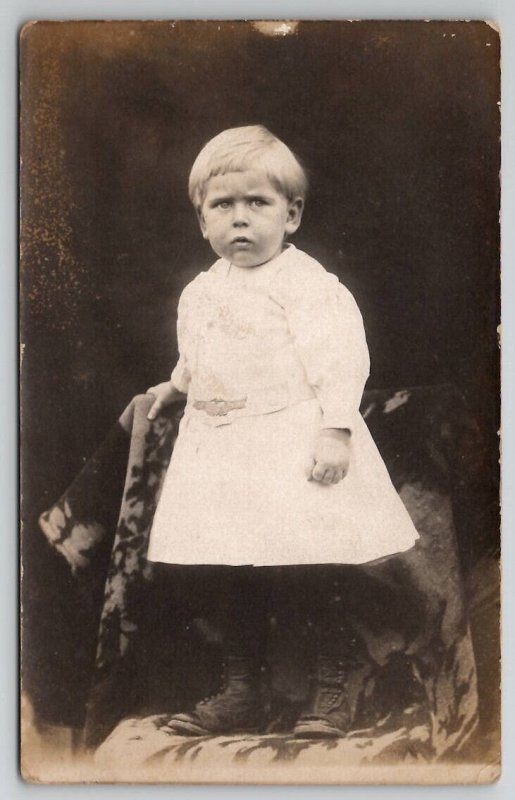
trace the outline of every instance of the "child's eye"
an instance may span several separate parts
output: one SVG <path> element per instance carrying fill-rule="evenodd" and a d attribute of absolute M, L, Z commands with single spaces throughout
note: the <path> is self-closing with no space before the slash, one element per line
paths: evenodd
<path fill-rule="evenodd" d="M 251 201 L 251 205 L 255 206 L 256 207 L 261 207 L 267 204 L 265 202 L 262 198 L 253 198 Z"/>
<path fill-rule="evenodd" d="M 230 206 L 230 202 L 228 201 L 221 201 L 217 203 L 217 207 L 223 210 L 227 210 Z"/>

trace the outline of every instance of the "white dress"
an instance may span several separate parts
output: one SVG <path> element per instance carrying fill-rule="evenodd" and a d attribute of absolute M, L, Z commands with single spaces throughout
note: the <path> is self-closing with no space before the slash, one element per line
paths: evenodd
<path fill-rule="evenodd" d="M 189 396 L 153 522 L 148 553 L 149 560 L 175 564 L 277 565 L 296 564 L 359 564 L 411 548 L 419 536 L 390 478 L 358 407 L 369 371 L 368 353 L 361 315 L 350 292 L 313 259 L 290 244 L 279 256 L 264 265 L 250 269 L 238 268 L 221 259 L 191 282 L 180 297 L 178 319 L 179 361 L 172 374 L 172 382 Z M 307 480 L 316 436 L 322 427 L 351 429 L 351 460 L 347 476 L 335 486 Z"/>

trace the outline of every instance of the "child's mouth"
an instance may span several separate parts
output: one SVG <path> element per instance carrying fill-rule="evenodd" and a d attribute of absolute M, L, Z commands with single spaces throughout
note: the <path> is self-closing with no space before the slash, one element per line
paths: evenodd
<path fill-rule="evenodd" d="M 252 243 L 251 242 L 248 238 L 244 237 L 235 237 L 232 241 L 233 246 L 234 245 L 238 245 L 242 246 L 245 245 L 249 245 Z"/>

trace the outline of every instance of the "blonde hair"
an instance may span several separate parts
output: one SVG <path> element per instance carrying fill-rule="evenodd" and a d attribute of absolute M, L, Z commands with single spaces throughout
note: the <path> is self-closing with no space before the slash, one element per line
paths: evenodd
<path fill-rule="evenodd" d="M 193 204 L 197 209 L 201 207 L 205 196 L 206 184 L 211 177 L 232 172 L 241 172 L 251 168 L 262 169 L 274 187 L 290 201 L 298 197 L 305 198 L 308 183 L 306 174 L 300 162 L 290 149 L 264 126 L 257 125 L 233 128 L 225 130 L 210 140 L 201 150 L 194 163 L 189 176 L 189 195 Z"/>

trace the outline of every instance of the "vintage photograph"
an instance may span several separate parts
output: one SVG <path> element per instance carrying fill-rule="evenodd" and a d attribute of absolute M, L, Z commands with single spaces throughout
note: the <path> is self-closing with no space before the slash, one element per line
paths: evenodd
<path fill-rule="evenodd" d="M 31 782 L 322 784 L 377 783 L 490 783 L 500 776 L 499 501 L 500 39 L 496 24 L 485 21 L 33 21 L 20 33 L 21 772 Z"/>

